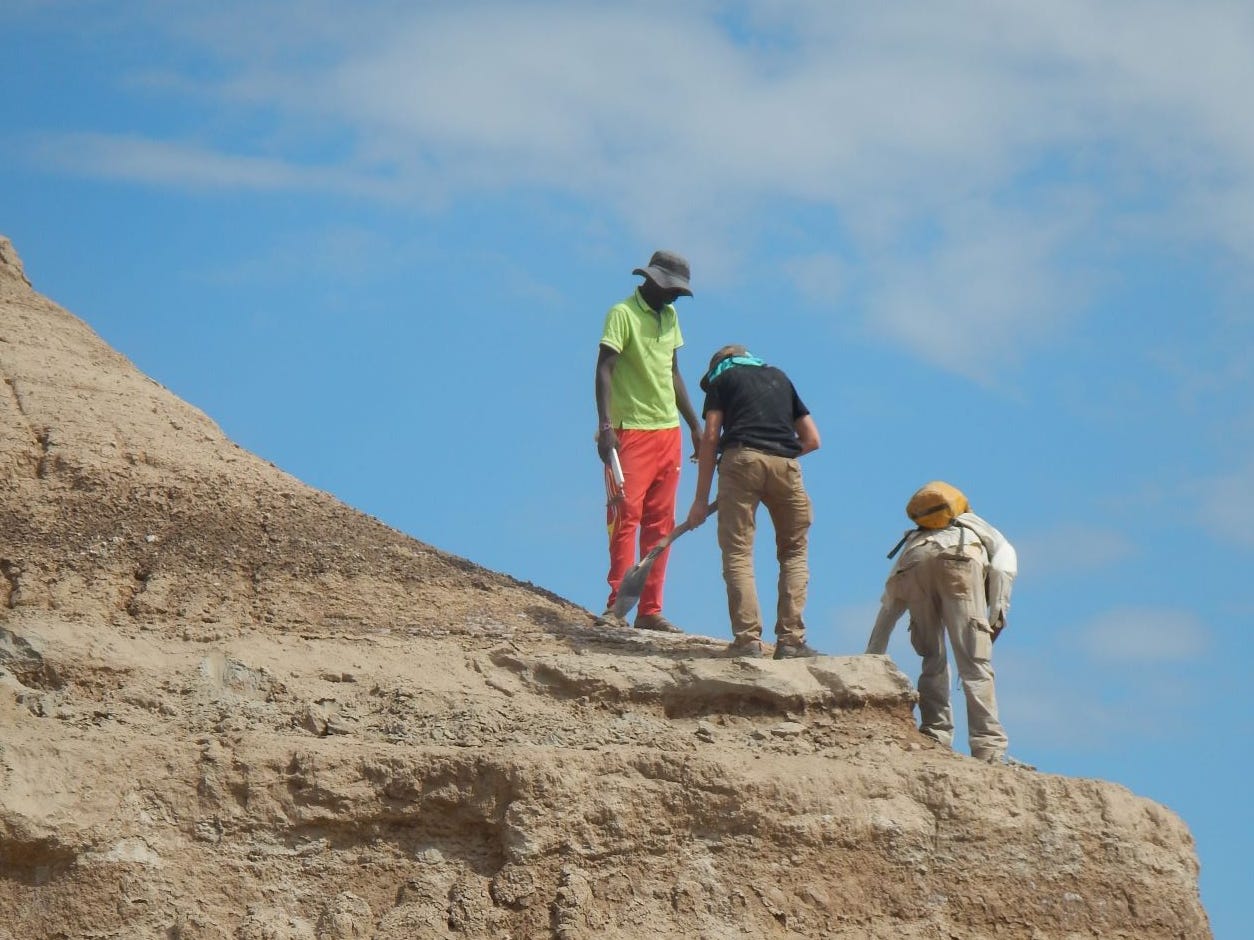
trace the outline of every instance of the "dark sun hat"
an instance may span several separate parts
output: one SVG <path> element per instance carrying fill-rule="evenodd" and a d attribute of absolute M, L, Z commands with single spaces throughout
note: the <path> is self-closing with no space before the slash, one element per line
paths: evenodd
<path fill-rule="evenodd" d="M 660 288 L 678 290 L 682 295 L 693 296 L 689 284 L 690 271 L 687 260 L 679 254 L 664 250 L 654 251 L 647 267 L 633 269 L 633 274 L 647 277 Z"/>

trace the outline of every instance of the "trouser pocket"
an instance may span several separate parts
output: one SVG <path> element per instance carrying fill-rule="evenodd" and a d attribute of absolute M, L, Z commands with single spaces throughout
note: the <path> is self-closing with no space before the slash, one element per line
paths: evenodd
<path fill-rule="evenodd" d="M 973 662 L 986 663 L 991 660 L 993 640 L 990 627 L 987 622 L 979 619 L 971 618 L 964 627 L 964 643 L 967 647 L 968 656 Z"/>

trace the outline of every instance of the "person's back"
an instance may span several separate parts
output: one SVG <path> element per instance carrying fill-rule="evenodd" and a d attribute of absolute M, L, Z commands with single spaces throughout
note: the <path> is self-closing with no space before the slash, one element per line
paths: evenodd
<path fill-rule="evenodd" d="M 715 353 L 700 387 L 707 393 L 703 410 L 706 426 L 700 447 L 697 492 L 687 522 L 694 526 L 702 523 L 717 461 L 718 475 L 718 533 L 734 639 L 730 651 L 751 656 L 762 652 L 762 624 L 754 580 L 752 553 L 758 504 L 766 504 L 774 526 L 779 567 L 775 658 L 815 655 L 805 641 L 803 614 L 808 583 L 807 549 L 812 510 L 796 458 L 819 447 L 818 430 L 787 375 L 736 346 L 726 346 Z"/>
<path fill-rule="evenodd" d="M 1004 759 L 1008 740 L 999 719 L 991 659 L 993 639 L 1004 625 L 1017 564 L 1013 547 L 995 527 L 968 510 L 953 517 L 951 522 L 938 528 L 920 527 L 908 533 L 894 552 L 901 551 L 886 581 L 881 608 L 867 646 L 867 653 L 885 653 L 892 628 L 903 613 L 910 611 L 910 642 L 923 661 L 918 681 L 920 730 L 944 744 L 952 744 L 953 726 L 949 692 L 949 671 L 945 640 L 947 636 L 964 686 L 967 708 L 969 745 L 973 756 L 990 762 Z"/>
<path fill-rule="evenodd" d="M 747 446 L 766 453 L 786 457 L 797 457 L 802 450 L 794 426 L 801 406 L 792 383 L 783 371 L 771 365 L 763 364 L 755 368 L 741 368 L 731 369 L 719 377 L 715 398 L 723 414 L 723 429 L 720 445 L 722 452 L 737 446 Z"/>

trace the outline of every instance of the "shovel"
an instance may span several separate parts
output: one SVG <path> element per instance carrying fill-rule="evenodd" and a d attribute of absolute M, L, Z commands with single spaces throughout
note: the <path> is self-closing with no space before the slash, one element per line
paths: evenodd
<path fill-rule="evenodd" d="M 653 548 L 625 575 L 620 583 L 613 609 L 615 614 L 620 617 L 625 617 L 638 603 L 648 576 L 657 557 L 671 545 L 677 538 L 690 530 L 691 526 L 686 521 L 676 527 Z M 713 514 L 717 509 L 717 501 L 709 503 L 708 512 Z"/>

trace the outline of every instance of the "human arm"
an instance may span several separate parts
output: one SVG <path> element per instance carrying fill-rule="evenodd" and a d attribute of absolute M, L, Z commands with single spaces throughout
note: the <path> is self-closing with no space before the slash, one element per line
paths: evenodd
<path fill-rule="evenodd" d="M 819 432 L 810 412 L 798 394 L 796 389 L 790 381 L 793 428 L 801 448 L 798 457 L 818 450 L 821 444 Z"/>
<path fill-rule="evenodd" d="M 607 345 L 601 344 L 599 348 L 595 376 L 595 397 L 598 420 L 597 449 L 600 459 L 607 464 L 610 459 L 610 452 L 618 447 L 618 440 L 610 419 L 611 383 L 613 373 L 620 353 Z"/>
<path fill-rule="evenodd" d="M 988 618 L 994 640 L 1005 629 L 1013 585 L 1018 570 L 1017 553 L 1013 546 L 998 529 L 976 514 L 968 511 L 957 518 L 958 522 L 973 531 L 982 543 L 988 558 L 985 574 L 986 598 L 988 606 Z"/>
<path fill-rule="evenodd" d="M 794 426 L 800 444 L 802 448 L 798 456 L 802 456 L 817 450 L 821 445 L 819 432 L 816 424 L 810 415 L 806 414 L 796 420 Z"/>
<path fill-rule="evenodd" d="M 693 446 L 693 459 L 699 459 L 702 439 L 702 433 L 700 421 L 692 404 L 678 364 L 677 350 L 672 357 L 672 377 L 676 403 L 680 414 L 689 427 Z"/>
<path fill-rule="evenodd" d="M 699 438 L 697 482 L 694 500 L 688 514 L 687 523 L 692 529 L 700 526 L 705 520 L 709 513 L 708 509 L 715 470 L 719 443 L 723 421 L 722 411 L 707 411 L 705 415 L 705 427 Z"/>
<path fill-rule="evenodd" d="M 865 652 L 869 654 L 882 654 L 886 653 L 889 640 L 897 622 L 907 608 L 907 604 L 892 595 L 891 591 L 887 587 L 881 601 L 881 607 L 872 630 Z"/>
<path fill-rule="evenodd" d="M 1011 594 L 1014 580 L 1017 574 L 1017 553 L 1011 544 L 1003 538 L 1002 543 L 997 552 L 990 561 L 986 574 L 986 590 L 989 607 L 989 621 L 994 641 L 1006 627 Z"/>

